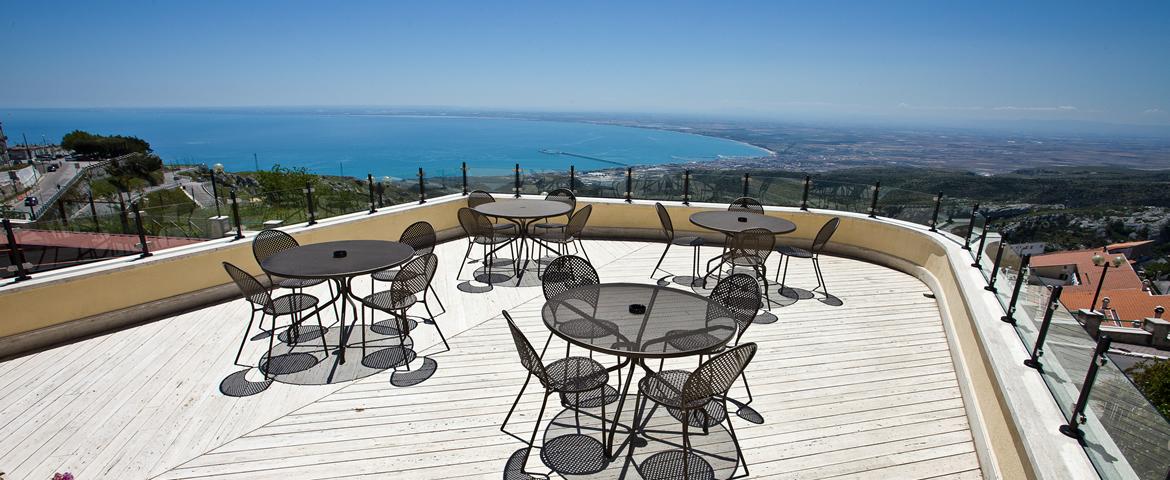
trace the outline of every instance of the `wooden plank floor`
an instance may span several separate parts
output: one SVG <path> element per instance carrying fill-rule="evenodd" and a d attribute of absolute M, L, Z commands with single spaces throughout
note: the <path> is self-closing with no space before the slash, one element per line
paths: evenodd
<path fill-rule="evenodd" d="M 411 336 L 435 374 L 418 385 L 401 387 L 389 371 L 324 386 L 264 382 L 256 370 L 231 365 L 249 313 L 243 301 L 234 301 L 0 363 L 0 469 L 7 479 L 50 478 L 54 472 L 72 471 L 78 478 L 372 478 L 400 472 L 415 478 L 500 478 L 521 442 L 497 429 L 525 377 L 499 311 L 507 308 L 538 348 L 548 335 L 539 317 L 543 299 L 533 276 L 521 286 L 498 286 L 486 293 L 466 293 L 471 264 L 458 280 L 456 272 L 465 244 L 458 240 L 437 248 L 441 263 L 435 286 L 448 312 L 438 316 L 452 349 L 441 353 L 433 327 L 423 325 Z M 905 274 L 855 260 L 824 258 L 825 275 L 834 296 L 786 300 L 773 291 L 774 308 L 746 333 L 743 340 L 757 342 L 761 348 L 748 370 L 760 425 L 732 416 L 752 477 L 802 478 L 980 478 L 979 465 L 937 307 L 924 284 Z M 661 251 L 661 244 L 591 240 L 586 247 L 604 281 L 655 282 L 648 276 Z M 507 430 L 527 439 L 541 401 L 538 385 L 526 392 Z M 677 440 L 678 421 L 661 411 L 651 416 L 651 428 L 665 432 L 634 459 L 635 464 Z M 725 430 L 692 441 L 712 455 L 734 456 Z M 546 412 L 538 444 L 566 429 L 561 406 Z M 816 285 L 810 262 L 793 262 L 788 284 L 806 288 Z M 664 264 L 666 271 L 689 272 L 690 251 L 675 247 Z M 589 478 L 639 477 L 637 468 L 619 461 Z M 267 338 L 249 342 L 243 358 L 255 364 L 267 347 Z M 548 472 L 536 451 L 528 460 L 529 470 Z M 731 397 L 747 399 L 742 383 L 737 383 Z M 721 476 L 729 472 L 727 463 L 711 462 Z M 666 365 L 693 368 L 691 359 Z M 557 426 L 545 428 L 559 411 Z M 704 260 L 718 251 L 703 251 Z"/>

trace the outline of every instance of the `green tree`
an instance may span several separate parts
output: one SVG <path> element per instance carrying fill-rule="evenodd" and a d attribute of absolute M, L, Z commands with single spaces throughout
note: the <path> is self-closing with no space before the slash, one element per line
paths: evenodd
<path fill-rule="evenodd" d="M 96 135 L 78 129 L 65 135 L 60 143 L 62 147 L 84 156 L 95 156 L 103 158 L 110 158 L 133 153 L 146 154 L 152 151 L 148 142 L 137 137 L 116 135 L 110 136 Z"/>
<path fill-rule="evenodd" d="M 1134 382 L 1150 402 L 1165 416 L 1170 416 L 1170 361 L 1144 361 L 1126 370 Z"/>

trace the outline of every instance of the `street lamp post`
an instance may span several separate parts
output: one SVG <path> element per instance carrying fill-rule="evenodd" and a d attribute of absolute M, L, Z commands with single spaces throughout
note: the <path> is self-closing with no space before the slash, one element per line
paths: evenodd
<path fill-rule="evenodd" d="M 1091 260 L 1094 265 L 1102 267 L 1102 273 L 1095 291 L 1094 296 L 1090 305 L 1090 310 L 1092 311 L 1096 310 L 1097 303 L 1100 295 L 1107 272 L 1110 267 L 1120 267 L 1124 260 L 1121 256 L 1117 256 L 1108 262 L 1101 254 L 1094 254 Z"/>
<path fill-rule="evenodd" d="M 213 195 L 217 214 L 217 218 L 222 216 L 220 208 L 216 178 L 216 173 L 222 173 L 224 169 L 223 164 L 217 163 L 211 168 L 211 181 L 213 189 Z"/>

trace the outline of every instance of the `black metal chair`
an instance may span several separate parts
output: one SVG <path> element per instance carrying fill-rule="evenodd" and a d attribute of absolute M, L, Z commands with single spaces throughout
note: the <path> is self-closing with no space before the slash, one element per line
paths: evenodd
<path fill-rule="evenodd" d="M 636 401 L 634 427 L 642 430 L 650 419 L 658 405 L 681 412 L 683 447 L 681 456 L 682 472 L 670 472 L 675 475 L 681 473 L 681 478 L 688 478 L 690 465 L 689 458 L 691 448 L 689 430 L 693 413 L 703 416 L 703 426 L 707 425 L 705 405 L 713 401 L 722 402 L 725 412 L 727 408 L 726 394 L 734 382 L 744 371 L 756 353 L 757 347 L 756 343 L 745 343 L 714 356 L 702 364 L 693 372 L 684 370 L 670 370 L 649 374 L 639 382 L 639 390 Z M 678 462 L 668 460 L 670 456 L 677 456 L 677 451 L 667 450 L 643 460 L 642 465 L 672 465 L 677 468 Z M 729 431 L 735 447 L 739 463 L 743 464 L 745 477 L 749 474 L 746 462 L 731 420 L 731 415 L 725 415 Z M 643 419 L 643 412 L 648 402 L 654 402 L 655 406 Z M 644 477 L 657 477 L 661 475 L 648 475 L 639 468 Z M 632 457 L 635 445 L 631 445 L 628 454 Z"/>
<path fill-rule="evenodd" d="M 469 208 L 464 207 L 457 212 L 458 220 L 468 239 L 468 246 L 456 277 L 460 276 L 463 268 L 468 262 L 472 248 L 476 245 L 482 246 L 484 252 L 483 259 L 487 272 L 489 283 L 492 279 L 491 273 L 493 260 L 496 256 L 492 252 L 498 246 L 513 239 L 505 230 L 494 228 L 487 217 Z M 519 276 L 518 263 L 513 245 L 508 245 L 512 255 L 514 275 Z"/>
<path fill-rule="evenodd" d="M 433 252 L 436 241 L 436 234 L 432 225 L 425 221 L 418 221 L 408 226 L 401 235 L 399 241 L 414 248 L 416 257 Z M 399 268 L 394 268 L 372 273 L 371 295 L 374 291 L 374 284 L 378 282 L 392 282 L 398 277 Z M 440 315 L 446 311 L 442 303 L 432 285 L 428 284 L 428 289 L 437 302 L 441 310 Z"/>
<path fill-rule="evenodd" d="M 540 239 L 546 242 L 558 245 L 558 254 L 563 255 L 568 255 L 569 246 L 573 246 L 574 254 L 583 254 L 587 260 L 588 255 L 581 240 L 581 234 L 587 223 L 592 210 L 592 205 L 586 205 L 586 206 L 572 214 L 565 228 L 561 230 L 550 230 L 540 235 Z"/>
<path fill-rule="evenodd" d="M 475 190 L 470 193 L 467 200 L 468 208 L 474 209 L 476 207 L 488 203 L 492 203 L 497 201 L 491 193 L 481 190 Z M 496 223 L 488 221 L 491 226 L 497 230 L 510 231 L 514 233 L 517 229 L 517 225 L 512 223 Z"/>
<path fill-rule="evenodd" d="M 564 395 L 577 395 L 579 404 L 580 394 L 604 387 L 608 383 L 609 375 L 605 367 L 592 359 L 583 357 L 569 357 L 557 360 L 545 365 L 528 340 L 516 325 L 508 312 L 503 310 L 503 315 L 506 320 L 521 362 L 528 374 L 522 387 L 500 428 L 501 432 L 508 433 L 505 429 L 531 379 L 537 377 L 545 391 L 542 402 L 531 437 L 527 443 L 529 451 L 535 447 L 535 442 L 549 398 L 554 392 Z M 604 438 L 606 423 L 605 405 L 603 401 L 601 409 L 602 434 Z M 573 406 L 579 426 L 579 410 Z M 519 466 L 522 472 L 526 461 Z"/>
<path fill-rule="evenodd" d="M 808 250 L 793 246 L 781 245 L 776 247 L 776 251 L 782 256 L 780 260 L 783 265 L 783 276 L 778 278 L 782 296 L 785 286 L 786 274 L 791 258 L 804 258 L 812 260 L 818 283 L 812 290 L 823 289 L 825 294 L 829 295 L 827 289 L 819 263 L 819 256 L 835 232 L 840 222 L 839 217 L 834 217 L 825 223 L 818 232 Z M 779 268 L 776 273 L 780 274 Z"/>
<path fill-rule="evenodd" d="M 761 307 L 762 295 L 759 282 L 751 275 L 740 273 L 731 275 L 720 280 L 708 297 L 712 304 L 708 307 L 707 316 L 709 320 L 730 314 L 737 326 L 735 337 L 725 348 L 730 348 L 738 345 L 747 329 L 752 325 Z M 667 344 L 681 350 L 694 350 L 693 345 L 711 345 L 713 335 L 706 331 L 693 331 L 675 330 L 667 332 Z M 747 405 L 753 401 L 746 374 L 743 377 L 748 398 Z"/>
<path fill-rule="evenodd" d="M 258 264 L 279 252 L 299 246 L 299 242 L 294 237 L 280 230 L 266 229 L 257 234 L 252 243 L 254 256 Z M 271 283 L 275 287 L 292 289 L 294 293 L 301 289 L 327 282 L 323 279 L 295 279 L 278 277 L 266 273 Z"/>
<path fill-rule="evenodd" d="M 721 272 L 724 265 L 731 265 L 733 273 L 736 267 L 750 268 L 753 272 L 764 283 L 764 295 L 771 309 L 771 304 L 769 292 L 770 286 L 766 278 L 766 261 L 775 247 L 775 235 L 767 229 L 749 229 L 742 232 L 732 235 L 730 244 L 724 253 L 708 262 L 708 277 L 712 272 L 711 263 L 720 262 L 716 269 Z M 705 275 L 704 284 L 707 277 Z"/>
<path fill-rule="evenodd" d="M 397 332 L 404 345 L 411 328 L 407 312 L 412 306 L 419 304 L 423 305 L 429 317 L 429 324 L 434 325 L 442 340 L 446 349 L 450 349 L 443 333 L 429 307 L 427 293 L 437 270 L 437 256 L 433 253 L 426 253 L 409 261 L 400 268 L 389 289 L 368 295 L 360 300 L 363 305 L 377 311 L 383 311 L 393 316 L 397 321 Z M 363 324 L 365 311 L 363 307 Z M 363 342 L 365 333 L 363 328 Z"/>
<path fill-rule="evenodd" d="M 728 211 L 745 211 L 762 214 L 764 213 L 764 207 L 760 201 L 751 197 L 739 197 L 731 202 L 728 207 Z"/>
<path fill-rule="evenodd" d="M 566 222 L 571 218 L 572 214 L 576 207 L 576 198 L 572 191 L 565 189 L 557 189 L 550 192 L 546 195 L 545 200 L 562 202 L 570 205 L 570 210 L 564 215 Z M 535 224 L 533 227 L 535 231 L 551 229 L 556 230 L 562 230 L 567 227 L 567 223 L 563 222 L 549 222 L 544 218 L 545 222 Z M 561 216 L 557 216 L 552 218 L 558 218 Z"/>
<path fill-rule="evenodd" d="M 692 286 L 699 281 L 699 260 L 700 248 L 704 243 L 703 238 L 696 236 L 676 236 L 673 226 L 673 223 L 665 206 L 661 202 L 656 202 L 655 207 L 664 233 L 666 237 L 666 246 L 652 273 L 651 278 L 657 273 L 671 246 L 676 245 L 689 247 L 693 247 L 692 270 Z"/>
<path fill-rule="evenodd" d="M 240 364 L 240 358 L 258 312 L 261 325 L 266 314 L 272 318 L 267 357 L 270 362 L 277 335 L 276 317 L 288 315 L 293 318 L 289 326 L 298 325 L 304 320 L 299 316 L 302 312 L 315 308 L 319 302 L 317 297 L 303 293 L 292 293 L 273 298 L 269 290 L 255 277 L 231 263 L 223 262 L 223 267 L 242 293 L 243 297 L 252 305 L 249 323 L 242 340 L 234 363 L 239 366 L 249 367 L 252 365 Z M 315 316 L 320 329 L 320 336 L 324 354 L 328 357 L 328 348 L 325 339 L 326 330 L 321 321 L 319 311 Z M 291 330 L 288 335 L 290 345 L 295 343 L 296 337 Z M 265 378 L 268 378 L 268 367 L 264 369 Z"/>

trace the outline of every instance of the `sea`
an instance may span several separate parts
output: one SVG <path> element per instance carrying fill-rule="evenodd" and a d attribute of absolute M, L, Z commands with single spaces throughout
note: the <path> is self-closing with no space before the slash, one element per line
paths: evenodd
<path fill-rule="evenodd" d="M 573 164 L 579 171 L 769 155 L 767 150 L 731 140 L 665 130 L 584 123 L 470 116 L 377 114 L 321 111 L 186 109 L 0 109 L 0 120 L 11 144 L 48 142 L 57 144 L 63 135 L 74 130 L 135 136 L 146 140 L 167 164 L 223 164 L 228 171 L 268 170 L 274 166 L 303 167 L 314 174 L 412 178 L 421 166 L 428 176 L 458 175 L 461 162 L 467 162 L 470 175 L 501 175 L 510 173 L 517 162 L 524 171 L 566 170 Z"/>

